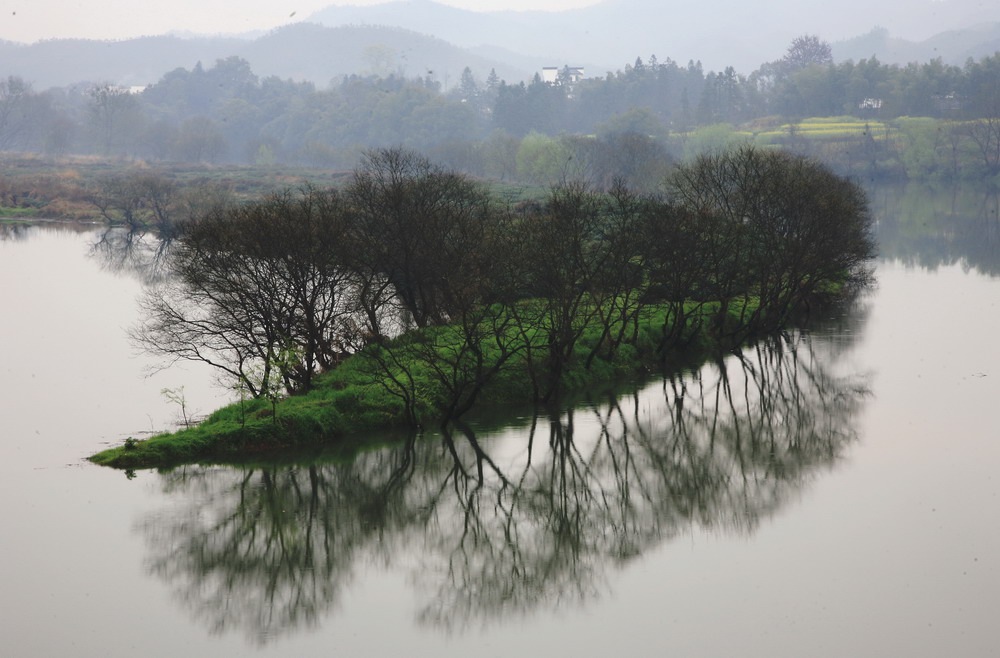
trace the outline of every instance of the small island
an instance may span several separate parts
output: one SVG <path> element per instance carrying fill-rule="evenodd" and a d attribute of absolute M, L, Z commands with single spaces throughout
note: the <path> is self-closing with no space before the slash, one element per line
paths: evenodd
<path fill-rule="evenodd" d="M 486 183 L 438 167 L 417 153 L 399 148 L 372 150 L 342 188 L 285 190 L 248 203 L 218 205 L 195 219 L 173 226 L 167 279 L 149 288 L 141 303 L 143 321 L 130 332 L 135 343 L 168 359 L 202 361 L 217 368 L 240 398 L 195 426 L 124 444 L 89 457 L 95 463 L 121 468 L 165 467 L 198 461 L 229 460 L 296 447 L 319 445 L 379 428 L 420 427 L 457 420 L 479 405 L 513 402 L 553 403 L 568 393 L 626 374 L 689 363 L 783 328 L 802 310 L 843 296 L 869 279 L 874 246 L 866 197 L 857 185 L 807 157 L 748 145 L 700 157 L 673 170 L 657 194 L 640 194 L 617 182 L 602 190 L 569 181 L 552 187 L 541 200 L 507 199 Z"/>

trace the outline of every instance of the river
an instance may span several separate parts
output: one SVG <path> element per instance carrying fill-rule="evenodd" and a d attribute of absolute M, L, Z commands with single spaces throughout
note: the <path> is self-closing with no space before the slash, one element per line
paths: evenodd
<path fill-rule="evenodd" d="M 190 466 L 165 472 L 126 473 L 91 465 L 82 458 L 107 446 L 177 424 L 182 411 L 162 390 L 182 391 L 188 413 L 206 414 L 229 398 L 206 369 L 187 364 L 152 373 L 158 361 L 134 352 L 126 337 L 143 279 L 159 276 L 148 243 L 128 252 L 90 226 L 0 226 L 0 401 L 0 498 L 5 504 L 0 567 L 4 656 L 221 656 L 254 655 L 581 656 L 995 656 L 1000 652 L 994 617 L 1000 608 L 1000 427 L 995 406 L 1000 398 L 1000 224 L 997 195 L 963 188 L 873 189 L 880 245 L 876 285 L 855 304 L 813 324 L 699 369 L 599 393 L 550 417 L 470 418 L 470 426 L 361 452 L 243 468 Z"/>

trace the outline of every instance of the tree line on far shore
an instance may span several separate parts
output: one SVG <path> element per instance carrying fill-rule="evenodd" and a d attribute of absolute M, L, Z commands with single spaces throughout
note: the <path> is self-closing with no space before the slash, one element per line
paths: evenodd
<path fill-rule="evenodd" d="M 24 151 L 52 155 L 87 154 L 162 162 L 191 162 L 350 168 L 364 149 L 401 145 L 419 150 L 459 171 L 478 176 L 547 184 L 566 171 L 591 175 L 599 185 L 607 184 L 608 172 L 643 169 L 687 155 L 721 131 L 740 129 L 756 135 L 812 117 L 847 117 L 898 124 L 891 141 L 860 133 L 833 154 L 819 153 L 845 171 L 861 152 L 879 166 L 868 168 L 865 175 L 967 178 L 995 177 L 1000 171 L 1000 53 L 958 67 L 933 61 L 900 67 L 872 59 L 833 63 L 829 45 L 805 35 L 792 42 L 785 56 L 745 76 L 728 67 L 721 72 L 704 71 L 699 63 L 641 58 L 606 76 L 574 80 L 566 68 L 556 81 L 505 82 L 494 75 L 478 81 L 467 68 L 456 86 L 446 89 L 430 77 L 356 75 L 333 81 L 327 88 L 276 77 L 259 78 L 238 56 L 172 71 L 137 94 L 108 82 L 91 82 L 64 89 L 37 90 L 16 74 L 0 80 L 0 151 Z M 766 138 L 801 148 L 792 135 Z"/>
<path fill-rule="evenodd" d="M 150 288 L 142 303 L 143 319 L 131 333 L 140 345 L 169 359 L 196 360 L 214 365 L 244 396 L 273 398 L 310 391 L 319 376 L 360 353 L 372 380 L 400 399 L 416 423 L 421 381 L 433 380 L 440 392 L 433 413 L 456 419 L 475 405 L 484 389 L 510 369 L 519 369 L 533 399 L 547 402 L 561 395 L 572 370 L 589 368 L 595 360 L 636 359 L 640 333 L 657 326 L 654 342 L 661 355 L 681 352 L 705 334 L 727 346 L 785 326 L 794 312 L 822 296 L 866 279 L 874 247 L 865 195 L 858 186 L 806 157 L 745 146 L 701 157 L 669 174 L 662 194 L 641 194 L 616 181 L 602 189 L 571 181 L 554 186 L 538 201 L 516 202 L 500 197 L 492 188 L 402 147 L 368 151 L 344 189 L 289 189 L 249 203 L 219 205 L 178 227 L 166 266 L 171 275 Z"/>

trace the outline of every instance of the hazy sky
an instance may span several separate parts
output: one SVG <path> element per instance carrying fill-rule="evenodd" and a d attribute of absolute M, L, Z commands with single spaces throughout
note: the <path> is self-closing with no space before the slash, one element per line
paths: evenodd
<path fill-rule="evenodd" d="M 27 42 L 50 38 L 68 38 L 115 39 L 185 30 L 200 33 L 231 33 L 267 29 L 299 20 L 322 8 L 332 5 L 355 5 L 378 4 L 383 0 L 0 0 L 0 39 Z M 558 10 L 595 4 L 599 0 L 438 0 L 443 4 L 474 10 Z"/>

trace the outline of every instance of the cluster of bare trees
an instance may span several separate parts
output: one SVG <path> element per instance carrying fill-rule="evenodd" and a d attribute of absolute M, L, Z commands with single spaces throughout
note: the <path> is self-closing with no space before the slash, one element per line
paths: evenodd
<path fill-rule="evenodd" d="M 700 249 L 709 262 L 694 281 L 687 295 L 675 290 L 673 297 L 707 299 L 721 302 L 725 306 L 739 302 L 743 324 L 765 330 L 777 329 L 787 321 L 789 313 L 832 282 L 867 279 L 866 263 L 875 255 L 865 194 L 855 183 L 837 176 L 813 161 L 784 152 L 742 147 L 725 152 L 702 156 L 689 166 L 678 168 L 670 184 L 673 206 L 697 213 L 698 219 L 679 237 L 695 240 L 694 250 Z"/>
<path fill-rule="evenodd" d="M 619 185 L 603 192 L 570 182 L 553 188 L 545 200 L 518 204 L 505 202 L 481 183 L 440 168 L 413 152 L 394 148 L 370 152 L 346 189 L 284 192 L 250 204 L 220 208 L 189 226 L 170 256 L 174 278 L 150 291 L 144 302 L 145 320 L 133 333 L 140 344 L 173 358 L 205 361 L 223 370 L 252 396 L 309 391 L 317 373 L 334 368 L 347 353 L 363 352 L 371 377 L 400 399 L 413 422 L 426 413 L 454 419 L 473 407 L 485 387 L 516 365 L 537 401 L 556 399 L 572 370 L 589 369 L 597 356 L 612 362 L 626 345 L 635 350 L 645 318 L 657 312 L 664 316 L 660 349 L 675 347 L 709 318 L 716 336 L 733 341 L 780 327 L 823 286 L 861 276 L 873 250 L 864 195 L 857 187 L 810 161 L 781 153 L 745 148 L 704 158 L 676 171 L 662 196 L 640 196 Z"/>
<path fill-rule="evenodd" d="M 131 231 L 154 229 L 162 236 L 171 238 L 180 235 L 186 226 L 201 218 L 210 211 L 225 207 L 231 202 L 231 191 L 221 185 L 203 182 L 197 185 L 182 187 L 172 180 L 154 172 L 139 170 L 130 174 L 118 176 L 108 176 L 98 179 L 88 190 L 87 198 L 111 227 L 123 226 Z"/>

